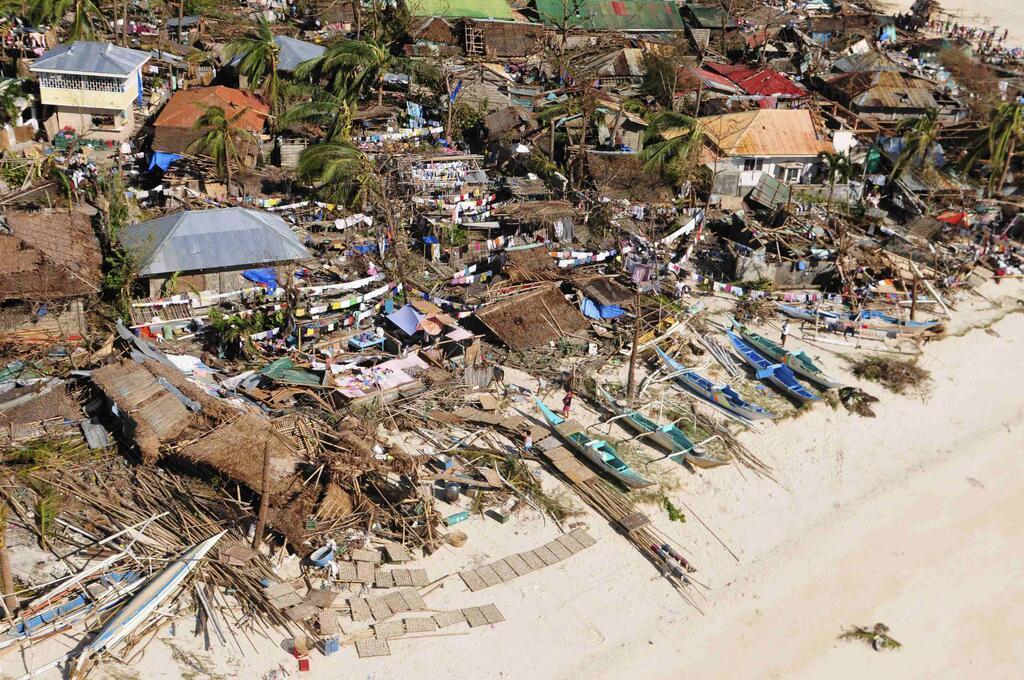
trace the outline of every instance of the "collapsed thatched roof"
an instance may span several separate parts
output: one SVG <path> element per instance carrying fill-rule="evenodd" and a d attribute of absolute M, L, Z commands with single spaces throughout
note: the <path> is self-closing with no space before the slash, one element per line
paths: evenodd
<path fill-rule="evenodd" d="M 576 308 L 568 303 L 555 284 L 547 284 L 531 292 L 498 303 L 477 311 L 476 317 L 505 344 L 516 351 L 537 347 L 588 328 L 589 324 Z"/>
<path fill-rule="evenodd" d="M 102 257 L 99 244 L 88 217 L 80 213 L 30 212 L 12 212 L 4 215 L 0 224 L 0 300 L 23 299 L 35 301 L 94 294 L 99 292 L 102 284 Z"/>

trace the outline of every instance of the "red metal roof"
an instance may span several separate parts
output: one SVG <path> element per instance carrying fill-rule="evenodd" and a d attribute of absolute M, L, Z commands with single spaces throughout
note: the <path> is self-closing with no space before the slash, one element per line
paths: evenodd
<path fill-rule="evenodd" d="M 703 69 L 722 76 L 737 86 L 747 95 L 753 95 L 798 98 L 809 95 L 807 89 L 791 80 L 784 75 L 771 69 L 738 64 L 734 65 L 705 63 Z"/>
<path fill-rule="evenodd" d="M 191 128 L 209 107 L 221 107 L 230 119 L 242 112 L 237 121 L 238 126 L 253 133 L 262 132 L 265 120 L 269 113 L 269 107 L 256 97 L 243 91 L 222 86 L 215 86 L 180 90 L 173 95 L 164 107 L 154 124 L 157 128 L 162 127 Z"/>

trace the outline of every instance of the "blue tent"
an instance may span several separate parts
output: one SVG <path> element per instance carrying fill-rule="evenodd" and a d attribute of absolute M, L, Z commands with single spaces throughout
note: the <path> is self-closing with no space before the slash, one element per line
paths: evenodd
<path fill-rule="evenodd" d="M 426 316 L 416 311 L 412 305 L 406 304 L 405 306 L 385 317 L 394 324 L 407 335 L 411 336 L 415 334 L 418 328 L 420 321 Z"/>

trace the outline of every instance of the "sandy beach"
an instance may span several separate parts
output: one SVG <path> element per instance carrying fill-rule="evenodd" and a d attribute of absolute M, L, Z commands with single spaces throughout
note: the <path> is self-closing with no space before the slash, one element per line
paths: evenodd
<path fill-rule="evenodd" d="M 988 29 L 997 26 L 1009 30 L 1010 42 L 1024 47 L 1024 4 L 1018 0 L 984 0 L 980 2 L 969 0 L 940 0 L 943 10 L 953 15 L 956 22 Z M 882 5 L 890 11 L 908 11 L 915 0 L 886 0 Z"/>
<path fill-rule="evenodd" d="M 823 406 L 745 438 L 751 449 L 772 466 L 777 483 L 734 467 L 693 474 L 676 465 L 681 487 L 669 495 L 697 513 L 740 558 L 736 561 L 693 516 L 684 524 L 668 522 L 662 510 L 647 508 L 658 526 L 686 548 L 700 569 L 696 579 L 708 586 L 696 612 L 607 524 L 588 512 L 579 517 L 599 543 L 558 565 L 473 594 L 454 576 L 426 596 L 429 607 L 440 609 L 496 603 L 507 620 L 501 624 L 428 639 L 392 641 L 392 657 L 357 660 L 349 649 L 330 659 L 316 654 L 308 678 L 337 678 L 342 671 L 366 677 L 477 678 L 659 678 L 696 677 L 822 678 L 1017 677 L 1024 648 L 1016 632 L 1024 628 L 1024 529 L 1018 519 L 1024 514 L 1024 403 L 1014 395 L 1024 380 L 1024 315 L 1018 314 L 1021 286 L 1010 282 L 981 288 L 988 299 L 961 303 L 951 337 L 929 344 L 920 362 L 933 373 L 926 396 L 894 395 L 871 383 L 858 385 L 880 398 L 873 420 Z M 108 665 L 109 677 L 175 678 L 187 671 L 198 677 L 259 678 L 276 666 L 295 674 L 295 664 L 280 639 L 255 639 L 256 651 L 244 638 L 204 653 L 190 626 L 179 624 L 172 636 L 167 629 L 132 668 Z M 446 547 L 420 562 L 432 579 L 540 545 L 561 532 L 529 510 L 505 526 L 477 516 L 461 525 L 470 538 L 465 548 Z M 880 655 L 863 645 L 836 640 L 844 626 L 885 622 L 905 648 Z M 830 371 L 849 379 L 841 357 L 808 346 Z"/>

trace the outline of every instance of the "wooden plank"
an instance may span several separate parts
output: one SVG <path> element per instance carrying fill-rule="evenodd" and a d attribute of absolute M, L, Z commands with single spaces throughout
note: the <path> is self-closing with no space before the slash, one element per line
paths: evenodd
<path fill-rule="evenodd" d="M 650 518 L 643 513 L 636 511 L 623 516 L 618 522 L 627 532 L 635 531 L 650 524 L 651 522 Z"/>

